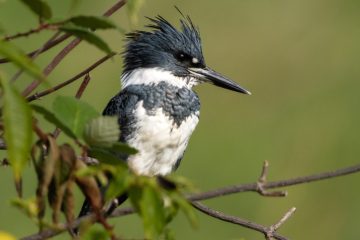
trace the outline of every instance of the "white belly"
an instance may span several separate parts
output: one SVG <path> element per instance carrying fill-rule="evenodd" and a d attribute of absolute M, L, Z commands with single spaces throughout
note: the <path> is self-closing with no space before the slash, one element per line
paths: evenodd
<path fill-rule="evenodd" d="M 129 167 L 138 174 L 151 176 L 156 175 L 168 175 L 173 169 L 177 162 L 182 156 L 187 146 L 190 137 L 198 122 L 199 111 L 187 117 L 179 126 L 174 123 L 172 119 L 165 115 L 161 108 L 154 110 L 154 114 L 150 115 L 147 114 L 142 102 L 141 100 L 136 107 L 135 113 L 136 125 L 135 124 L 136 132 L 132 138 L 127 140 L 127 143 L 131 146 L 140 151 L 137 154 L 133 155 L 128 158 Z"/>

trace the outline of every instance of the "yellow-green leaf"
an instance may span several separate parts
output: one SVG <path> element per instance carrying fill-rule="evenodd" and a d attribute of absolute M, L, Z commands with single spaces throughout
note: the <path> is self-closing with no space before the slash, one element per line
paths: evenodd
<path fill-rule="evenodd" d="M 93 29 L 91 30 L 100 29 L 107 29 L 116 28 L 116 25 L 109 19 L 105 17 L 97 16 L 76 16 L 71 18 L 68 20 L 78 26 Z"/>
<path fill-rule="evenodd" d="M 119 141 L 120 135 L 120 130 L 118 122 L 118 118 L 114 116 L 102 116 L 91 120 L 91 121 L 86 124 L 84 134 L 84 139 L 90 146 L 109 147 L 115 142 Z"/>
<path fill-rule="evenodd" d="M 31 104 L 32 109 L 39 114 L 40 114 L 49 122 L 53 124 L 57 127 L 61 129 L 64 133 L 70 137 L 75 139 L 77 138 L 75 134 L 66 126 L 58 119 L 55 116 L 52 112 L 41 106 L 33 104 L 32 106 Z"/>
<path fill-rule="evenodd" d="M 70 24 L 66 24 L 58 29 L 60 29 L 60 30 L 73 35 L 79 38 L 84 40 L 89 43 L 95 46 L 99 49 L 103 51 L 109 55 L 112 51 L 106 42 L 101 38 L 94 33 L 85 28 L 75 26 L 75 25 Z"/>
<path fill-rule="evenodd" d="M 3 240 L 16 240 L 16 238 L 12 235 L 6 232 L 0 231 L 0 239 Z"/>
<path fill-rule="evenodd" d="M 162 233 L 164 229 L 165 225 L 165 213 L 163 204 L 163 200 L 161 196 L 161 193 L 154 188 L 149 186 L 148 186 L 143 189 L 142 199 L 140 202 L 140 207 L 145 230 L 145 236 L 150 239 L 153 239 Z"/>
<path fill-rule="evenodd" d="M 0 54 L 8 59 L 20 68 L 22 69 L 34 77 L 44 80 L 45 78 L 42 72 L 38 66 L 34 63 L 31 60 L 24 52 L 11 43 L 6 41 L 0 40 Z"/>
<path fill-rule="evenodd" d="M 50 7 L 45 1 L 41 0 L 21 0 L 21 2 L 31 9 L 30 10 L 41 18 L 46 19 L 50 19 L 52 15 L 52 12 Z"/>
<path fill-rule="evenodd" d="M 90 120 L 99 116 L 99 114 L 93 107 L 86 103 L 73 97 L 59 96 L 54 100 L 53 107 L 53 112 L 55 117 L 65 126 L 79 138 L 83 138 L 84 127 Z"/>
<path fill-rule="evenodd" d="M 145 237 L 147 239 L 155 239 L 163 232 L 166 222 L 165 214 L 165 210 L 163 202 L 162 194 L 157 187 L 155 179 L 148 178 L 142 177 L 137 178 L 137 184 L 130 187 L 128 191 L 130 199 L 133 205 L 138 212 L 142 219 L 144 227 Z"/>
<path fill-rule="evenodd" d="M 98 225 L 94 225 L 90 227 L 81 237 L 82 240 L 106 240 L 111 239 L 110 236 L 110 234 L 102 227 Z"/>
<path fill-rule="evenodd" d="M 5 80 L 0 77 L 1 86 L 3 90 L 3 117 L 5 132 L 5 139 L 7 147 L 7 154 L 13 170 L 16 182 L 20 182 L 22 171 L 29 159 L 32 140 L 32 115 L 30 106 L 17 90 Z"/>

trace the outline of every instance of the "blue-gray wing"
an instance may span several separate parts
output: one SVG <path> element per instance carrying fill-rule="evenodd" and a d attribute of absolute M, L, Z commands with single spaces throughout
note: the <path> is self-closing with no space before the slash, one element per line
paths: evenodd
<path fill-rule="evenodd" d="M 125 142 L 133 133 L 136 124 L 135 119 L 134 113 L 136 105 L 140 100 L 140 96 L 134 91 L 130 91 L 126 88 L 111 99 L 104 110 L 102 115 L 113 116 L 118 116 L 118 124 L 119 122 L 121 132 L 120 141 Z"/>
<path fill-rule="evenodd" d="M 121 132 L 120 141 L 126 142 L 126 139 L 130 136 L 133 131 L 134 125 L 135 124 L 134 111 L 135 107 L 139 100 L 139 96 L 134 92 L 129 91 L 125 89 L 112 98 L 107 105 L 103 112 L 103 115 L 110 116 L 118 116 L 118 120 L 120 127 Z M 88 199 L 85 199 L 80 212 L 79 217 L 89 214 L 92 210 L 91 209 L 91 205 Z M 121 203 L 125 201 L 127 197 L 126 194 L 124 194 L 118 197 L 118 203 Z M 105 191 L 106 187 L 101 187 L 102 191 Z M 113 211 L 114 206 L 113 205 L 109 211 Z M 122 159 L 126 159 L 126 156 L 121 156 Z M 77 232 L 77 228 L 73 231 Z"/>

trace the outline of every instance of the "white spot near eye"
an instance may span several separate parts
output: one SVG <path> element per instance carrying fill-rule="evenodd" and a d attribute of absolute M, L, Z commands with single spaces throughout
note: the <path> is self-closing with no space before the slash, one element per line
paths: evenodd
<path fill-rule="evenodd" d="M 192 63 L 195 64 L 196 64 L 200 61 L 198 59 L 194 57 L 193 59 L 192 57 Z"/>

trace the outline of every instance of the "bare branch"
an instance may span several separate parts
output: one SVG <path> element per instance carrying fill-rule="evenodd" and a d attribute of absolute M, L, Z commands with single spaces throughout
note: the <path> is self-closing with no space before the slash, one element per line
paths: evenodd
<path fill-rule="evenodd" d="M 355 173 L 360 172 L 360 164 L 327 172 L 310 175 L 294 178 L 283 180 L 268 182 L 262 186 L 265 189 L 271 189 L 290 186 L 318 181 L 337 177 L 351 174 Z M 190 195 L 188 200 L 195 201 L 203 200 L 242 192 L 247 192 L 251 191 L 258 192 L 258 186 L 257 182 L 254 183 L 242 184 L 231 186 L 221 188 L 206 192 L 197 194 Z"/>
<path fill-rule="evenodd" d="M 17 38 L 23 37 L 27 37 L 33 34 L 38 33 L 42 31 L 47 29 L 51 29 L 52 30 L 57 29 L 58 25 L 62 24 L 64 22 L 60 22 L 58 23 L 54 23 L 50 24 L 46 23 L 44 24 L 40 24 L 37 28 L 31 29 L 25 32 L 21 32 L 13 35 L 4 37 L 3 40 L 5 41 L 9 41 L 13 40 Z"/>
<path fill-rule="evenodd" d="M 56 86 L 43 91 L 39 93 L 36 93 L 28 97 L 27 100 L 30 102 L 40 98 L 56 91 L 68 85 L 84 76 L 112 57 L 117 53 L 112 53 L 98 60 L 90 66 L 84 70 L 68 80 L 65 81 Z"/>
<path fill-rule="evenodd" d="M 287 196 L 287 192 L 285 191 L 271 191 L 271 192 L 264 189 L 264 185 L 266 184 L 267 180 L 267 176 L 268 172 L 269 164 L 267 160 L 265 160 L 263 166 L 261 174 L 257 182 L 257 191 L 260 195 L 264 196 L 275 197 L 283 197 Z"/>
<path fill-rule="evenodd" d="M 283 180 L 270 182 L 266 183 L 264 186 L 265 189 L 270 189 L 301 184 L 313 182 L 337 177 L 343 176 L 360 172 L 360 164 L 336 170 L 311 175 Z M 258 192 L 257 187 L 257 182 L 253 183 L 243 184 L 227 187 L 220 188 L 206 192 L 195 194 L 188 196 L 188 200 L 194 202 L 218 197 L 232 194 L 251 191 Z M 90 221 L 91 219 L 95 219 L 93 214 L 85 217 L 78 219 L 66 227 L 57 229 L 56 230 L 50 229 L 46 229 L 39 233 L 22 238 L 22 240 L 40 240 L 52 237 L 61 233 L 65 231 L 69 228 L 76 228 L 81 222 L 86 221 Z M 135 213 L 134 209 L 130 208 L 124 208 L 120 209 L 116 209 L 109 217 L 120 217 L 129 215 Z M 292 215 L 295 210 L 296 209 L 292 208 L 280 219 L 278 223 L 271 226 L 276 230 Z M 261 226 L 261 225 L 254 223 L 250 223 L 254 226 Z"/>
<path fill-rule="evenodd" d="M 48 50 L 62 42 L 67 39 L 71 36 L 70 34 L 66 33 L 52 41 L 45 47 L 44 48 L 40 48 L 31 52 L 27 54 L 30 58 L 31 57 L 38 52 L 41 53 L 42 53 Z M 105 12 L 103 15 L 104 16 L 110 16 L 119 9 L 125 4 L 125 1 L 119 1 Z M 0 59 L 0 64 L 9 62 L 10 61 L 6 58 L 2 58 L 4 59 Z M 59 31 L 58 33 L 60 33 Z"/>
<path fill-rule="evenodd" d="M 27 54 L 29 57 L 33 57 L 34 55 L 42 53 L 48 50 L 62 42 L 70 37 L 71 35 L 66 33 L 55 39 L 51 41 L 44 47 L 42 47 L 31 52 Z M 5 58 L 1 58 L 3 59 L 0 59 L 0 64 L 6 63 L 10 62 L 9 59 Z M 55 34 L 60 34 L 61 32 L 59 31 Z M 52 36 L 51 40 L 53 38 Z"/>
<path fill-rule="evenodd" d="M 60 31 L 57 31 L 44 45 L 35 52 L 34 53 L 31 57 L 32 60 L 36 60 L 35 59 L 42 51 L 44 49 L 50 44 L 60 35 Z M 23 69 L 21 69 L 11 78 L 11 82 L 17 81 L 15 80 L 23 73 Z"/>
<path fill-rule="evenodd" d="M 295 206 L 294 208 L 293 206 L 289 211 L 285 213 L 283 217 L 275 224 L 271 226 L 271 229 L 273 229 L 273 231 L 277 231 L 289 218 L 293 215 L 296 210 Z"/>
<path fill-rule="evenodd" d="M 59 52 L 47 66 L 44 70 L 43 72 L 45 76 L 47 76 L 51 73 L 67 54 L 75 48 L 82 40 L 80 38 L 76 38 L 73 40 Z M 108 17 L 121 8 L 126 2 L 126 0 L 120 0 L 104 13 L 104 16 Z M 41 82 L 40 80 L 35 80 L 30 84 L 28 85 L 22 93 L 23 96 L 28 96 L 34 89 L 38 87 Z"/>
<path fill-rule="evenodd" d="M 192 202 L 192 205 L 197 209 L 207 215 L 223 221 L 239 225 L 256 231 L 262 233 L 267 237 L 274 238 L 280 240 L 286 240 L 288 239 L 276 233 L 277 228 L 276 230 L 273 226 L 268 227 L 243 219 L 233 216 L 227 215 L 223 213 L 210 208 L 198 202 Z M 286 221 L 285 219 L 282 223 Z"/>

